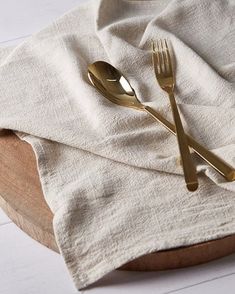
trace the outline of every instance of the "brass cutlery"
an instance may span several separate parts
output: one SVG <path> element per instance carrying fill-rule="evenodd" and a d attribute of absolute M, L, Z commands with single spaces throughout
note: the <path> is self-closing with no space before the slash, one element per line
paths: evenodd
<path fill-rule="evenodd" d="M 106 98 L 110 101 L 118 105 L 128 107 L 147 112 L 149 114 L 156 120 L 160 123 L 173 134 L 176 135 L 176 131 L 175 126 L 156 111 L 150 107 L 143 104 L 139 101 L 136 95 L 134 90 L 131 86 L 129 82 L 123 75 L 123 74 L 110 64 L 106 62 L 102 61 L 98 61 L 88 66 L 88 76 L 90 81 L 95 88 Z M 201 145 L 191 137 L 188 135 L 186 135 L 189 144 L 199 156 L 203 159 L 221 174 L 228 181 L 235 181 L 235 171 L 233 167 L 228 164 L 223 160 L 219 157 Z"/>
<path fill-rule="evenodd" d="M 152 42 L 152 57 L 154 68 L 155 75 L 159 85 L 163 91 L 164 91 L 168 94 L 170 102 L 175 125 L 176 135 L 179 149 L 181 157 L 183 170 L 186 184 L 189 191 L 195 191 L 198 187 L 198 182 L 195 165 L 194 164 L 190 152 L 187 139 L 184 130 L 174 95 L 175 80 L 171 58 L 166 40 L 157 40 L 156 43 Z"/>

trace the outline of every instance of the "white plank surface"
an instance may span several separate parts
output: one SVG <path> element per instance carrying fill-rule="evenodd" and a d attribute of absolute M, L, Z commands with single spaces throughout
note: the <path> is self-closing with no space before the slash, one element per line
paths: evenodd
<path fill-rule="evenodd" d="M 64 293 L 71 294 L 76 293 L 62 258 L 57 254 L 33 240 L 12 223 L 10 224 L 0 225 L 0 294 L 16 294 L 45 294 L 53 293 L 60 294 Z M 135 272 L 115 271 L 106 276 L 87 289 L 91 294 L 133 294 L 138 294 L 147 293 L 152 294 L 175 293 L 221 293 L 219 289 L 229 290 L 235 286 L 235 254 L 225 258 L 203 265 L 184 269 L 158 272 Z"/>
<path fill-rule="evenodd" d="M 41 245 L 29 237 L 14 225 L 13 223 L 0 226 L 0 293 L 3 294 L 60 294 L 73 294 L 77 292 L 72 283 L 69 275 L 62 259 L 60 255 Z"/>
<path fill-rule="evenodd" d="M 47 25 L 53 20 L 66 12 L 76 6 L 84 0 L 35 0 L 11 0 L 3 1 L 0 2 L 0 42 L 10 40 L 24 36 L 27 36 L 41 29 Z"/>
<path fill-rule="evenodd" d="M 232 289 L 235 285 L 235 254 L 222 259 L 198 266 L 182 269 L 158 272 L 124 272 L 116 271 L 108 275 L 99 281 L 94 286 L 94 290 L 90 293 L 99 294 L 104 294 L 109 293 L 116 294 L 120 293 L 125 294 L 133 293 L 138 294 L 146 293 L 151 294 L 173 293 L 175 292 L 179 293 L 215 293 L 213 290 L 215 285 L 219 282 L 223 284 L 226 280 L 227 286 L 226 284 L 227 289 Z M 196 289 L 201 289 L 198 292 Z M 230 293 L 229 291 L 224 293 Z"/>
<path fill-rule="evenodd" d="M 11 46 L 13 47 L 19 44 L 25 40 L 26 38 L 27 40 L 27 36 L 22 36 L 24 37 L 14 38 L 16 39 L 11 39 L 6 41 L 2 41 L 1 40 L 0 45 L 1 49 L 3 47 L 10 47 L 8 46 L 12 47 Z"/>
<path fill-rule="evenodd" d="M 74 288 L 63 261 L 60 256 L 39 244 L 26 235 L 12 223 L 0 209 L 0 294 L 72 294 L 77 292 Z M 151 272 L 147 273 L 135 272 L 126 272 L 114 271 L 96 283 L 87 290 L 92 294 L 120 294 L 142 293 L 155 294 L 171 293 L 188 294 L 205 293 L 209 294 L 226 293 L 233 293 L 235 286 L 235 254 L 223 259 L 199 266 L 185 269 L 161 272 Z M 54 19 L 85 0 L 15 0 L 10 0 L 6 1 L 0 1 L 0 46 L 9 46 L 18 44 L 28 36 L 33 33 L 41 29 L 54 20 Z"/>
<path fill-rule="evenodd" d="M 184 289 L 179 292 L 182 294 L 191 294 L 208 293 L 219 294 L 223 293 L 225 294 L 230 293 L 234 293 L 234 285 L 235 273 L 231 273 L 231 275 L 226 276 L 226 277 L 214 279 L 213 281 L 208 282 L 204 282 L 192 288 L 191 287 Z M 178 293 L 175 291 L 171 291 L 173 292 L 167 292 L 170 293 Z"/>

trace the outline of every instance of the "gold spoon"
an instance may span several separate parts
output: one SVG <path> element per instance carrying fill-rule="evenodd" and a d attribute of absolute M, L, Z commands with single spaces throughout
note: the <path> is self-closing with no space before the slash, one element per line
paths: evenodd
<path fill-rule="evenodd" d="M 128 107 L 147 112 L 149 114 L 156 120 L 169 130 L 172 134 L 176 135 L 176 131 L 175 126 L 150 107 L 143 104 L 139 101 L 136 95 L 134 90 L 131 86 L 129 82 L 122 74 L 122 73 L 110 64 L 106 62 L 102 61 L 98 61 L 88 66 L 88 76 L 90 81 L 95 88 L 106 98 L 112 102 L 119 105 Z M 213 153 L 201 145 L 191 137 L 188 135 L 186 135 L 189 144 L 199 156 L 203 159 L 215 169 L 223 176 L 225 177 L 227 181 L 235 181 L 235 169 Z M 191 187 L 191 191 L 196 190 L 197 186 Z"/>

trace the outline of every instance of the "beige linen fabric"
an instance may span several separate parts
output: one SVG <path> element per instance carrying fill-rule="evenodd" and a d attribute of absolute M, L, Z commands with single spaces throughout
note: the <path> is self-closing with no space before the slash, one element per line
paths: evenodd
<path fill-rule="evenodd" d="M 178 159 L 179 155 L 176 138 L 144 113 L 114 105 L 102 97 L 89 83 L 87 76 L 87 65 L 97 60 L 106 60 L 121 70 L 128 78 L 142 101 L 151 106 L 172 120 L 168 99 L 156 83 L 151 63 L 150 40 L 162 37 L 168 38 L 173 45 L 176 59 L 177 97 L 185 126 L 197 140 L 235 167 L 235 46 L 235 1 L 204 0 L 152 1 L 102 0 L 89 2 L 64 15 L 54 23 L 15 48 L 1 50 L 0 73 L 0 103 L 1 107 L 0 128 L 14 129 L 21 138 L 29 142 L 34 149 L 37 159 L 39 172 L 45 198 L 54 214 L 54 230 L 59 247 L 76 286 L 82 288 L 92 283 L 110 271 L 141 255 L 158 250 L 193 244 L 235 233 L 235 183 L 229 183 L 209 166 L 195 156 L 201 187 L 194 193 L 187 192 Z"/>

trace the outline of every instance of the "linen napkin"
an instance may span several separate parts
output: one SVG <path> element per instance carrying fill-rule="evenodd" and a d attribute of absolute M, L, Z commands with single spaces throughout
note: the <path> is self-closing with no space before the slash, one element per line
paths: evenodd
<path fill-rule="evenodd" d="M 234 1 L 206 0 L 145 1 L 109 0 L 87 2 L 71 11 L 15 48 L 0 50 L 0 103 L 1 107 L 0 128 L 12 129 L 23 139 L 31 144 L 36 155 L 44 196 L 54 215 L 53 225 L 58 245 L 77 288 L 83 288 L 127 262 L 150 252 L 198 243 L 235 233 L 235 183 L 228 182 L 204 162 L 195 156 L 200 183 L 199 189 L 192 194 L 186 190 L 181 167 L 178 162 L 179 155 L 176 138 L 144 113 L 114 105 L 103 97 L 91 86 L 87 77 L 87 65 L 98 60 L 108 61 L 122 71 L 132 84 L 140 100 L 157 110 L 172 121 L 168 98 L 156 83 L 151 62 L 150 43 L 152 39 L 165 38 L 170 40 L 174 48 L 176 64 L 176 96 L 186 130 L 202 144 L 235 167 L 235 78 L 235 5 Z"/>

